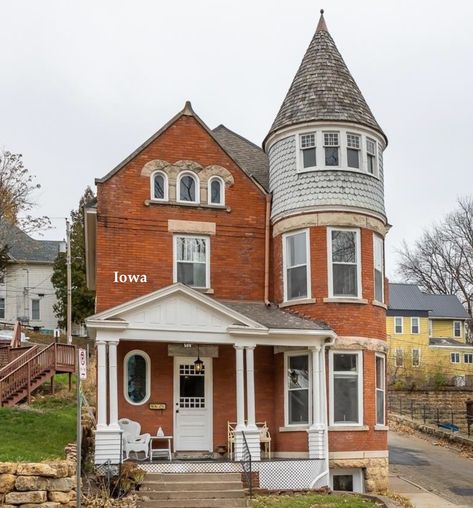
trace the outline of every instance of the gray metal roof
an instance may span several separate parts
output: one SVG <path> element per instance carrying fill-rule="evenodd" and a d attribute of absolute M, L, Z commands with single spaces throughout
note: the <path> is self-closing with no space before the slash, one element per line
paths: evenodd
<path fill-rule="evenodd" d="M 322 120 L 352 122 L 371 127 L 386 137 L 371 111 L 329 33 L 322 14 L 316 31 L 273 124 L 268 135 L 279 129 L 304 122 Z"/>
<path fill-rule="evenodd" d="M 424 297 L 430 307 L 430 317 L 447 317 L 463 319 L 468 319 L 469 317 L 468 313 L 460 302 L 456 295 L 446 295 L 424 294 Z"/>
<path fill-rule="evenodd" d="M 416 284 L 398 283 L 389 283 L 389 301 L 388 312 L 391 316 L 396 311 L 428 311 L 429 317 L 438 318 L 449 318 L 468 319 L 468 314 L 458 299 L 456 295 L 435 295 L 423 293 Z"/>
<path fill-rule="evenodd" d="M 8 245 L 8 255 L 12 261 L 20 261 L 42 263 L 46 263 L 50 264 L 54 262 L 59 252 L 60 246 L 62 242 L 58 241 L 40 240 L 33 239 L 14 225 L 4 221 L 0 226 L 0 244 L 4 245 Z"/>
<path fill-rule="evenodd" d="M 325 322 L 303 318 L 284 310 L 280 309 L 274 304 L 267 306 L 262 302 L 240 302 L 224 300 L 219 300 L 220 303 L 242 314 L 268 328 L 275 329 L 291 329 L 314 330 L 322 330 L 331 331 L 331 329 Z"/>
<path fill-rule="evenodd" d="M 473 344 L 469 343 L 463 343 L 451 338 L 430 338 L 429 341 L 429 345 L 432 346 L 452 346 L 460 348 L 466 348 L 473 349 Z"/>
<path fill-rule="evenodd" d="M 212 131 L 219 143 L 232 157 L 245 172 L 255 178 L 267 191 L 269 184 L 269 164 L 268 157 L 262 149 L 250 141 L 221 124 Z"/>

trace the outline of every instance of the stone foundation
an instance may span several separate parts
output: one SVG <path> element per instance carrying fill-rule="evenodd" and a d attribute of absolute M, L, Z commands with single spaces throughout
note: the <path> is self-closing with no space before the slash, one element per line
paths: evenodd
<path fill-rule="evenodd" d="M 32 506 L 52 508 L 59 508 L 63 507 L 76 508 L 76 465 L 72 462 L 64 460 L 60 461 L 39 463 L 0 463 L 0 505 L 5 508 L 24 508 Z"/>
<path fill-rule="evenodd" d="M 371 458 L 349 459 L 330 459 L 329 464 L 331 469 L 337 468 L 338 469 L 362 468 L 364 476 L 364 488 L 366 493 L 384 492 L 388 490 L 388 477 L 389 473 L 388 464 L 388 457 L 384 458 Z"/>

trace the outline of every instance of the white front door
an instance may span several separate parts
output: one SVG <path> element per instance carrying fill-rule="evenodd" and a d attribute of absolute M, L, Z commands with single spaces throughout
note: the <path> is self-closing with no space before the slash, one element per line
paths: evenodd
<path fill-rule="evenodd" d="M 189 357 L 174 357 L 174 396 L 175 408 L 174 429 L 175 451 L 212 451 L 212 358 L 201 358 L 205 366 L 200 373 L 195 371 L 194 362 L 197 358 Z"/>

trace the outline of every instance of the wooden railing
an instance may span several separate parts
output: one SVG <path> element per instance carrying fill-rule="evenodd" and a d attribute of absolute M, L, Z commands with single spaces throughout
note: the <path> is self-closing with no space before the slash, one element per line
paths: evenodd
<path fill-rule="evenodd" d="M 32 384 L 36 380 L 42 375 L 50 371 L 53 375 L 56 371 L 63 372 L 75 372 L 75 347 L 71 345 L 59 344 L 53 343 L 44 349 L 38 352 L 0 379 L 0 405 L 9 398 L 22 391 L 27 390 L 27 398 L 30 399 L 30 392 Z"/>
<path fill-rule="evenodd" d="M 9 358 L 9 363 L 0 369 L 0 380 L 5 377 L 11 372 L 15 370 L 24 363 L 28 361 L 35 356 L 38 352 L 38 344 L 33 346 L 23 347 L 19 348 L 11 349 L 8 354 Z"/>

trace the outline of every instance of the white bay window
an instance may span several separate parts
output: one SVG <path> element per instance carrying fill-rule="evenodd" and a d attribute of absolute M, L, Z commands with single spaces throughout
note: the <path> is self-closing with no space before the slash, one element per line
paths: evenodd
<path fill-rule="evenodd" d="M 287 234 L 283 236 L 283 261 L 284 297 L 285 301 L 308 298 L 310 298 L 310 259 L 309 236 L 308 230 Z"/>
<path fill-rule="evenodd" d="M 210 288 L 210 246 L 208 237 L 174 236 L 174 282 L 180 282 L 187 285 L 198 288 Z"/>
<path fill-rule="evenodd" d="M 348 297 L 361 298 L 361 264 L 360 260 L 361 256 L 359 234 L 359 230 L 349 229 L 340 229 L 328 228 L 329 260 L 329 288 L 330 296 L 335 297 Z"/>
<path fill-rule="evenodd" d="M 286 403 L 285 422 L 286 426 L 297 425 L 306 425 L 310 423 L 310 380 L 309 357 L 308 353 L 287 353 L 285 356 L 285 367 L 286 374 L 285 385 L 286 389 L 285 398 Z"/>

